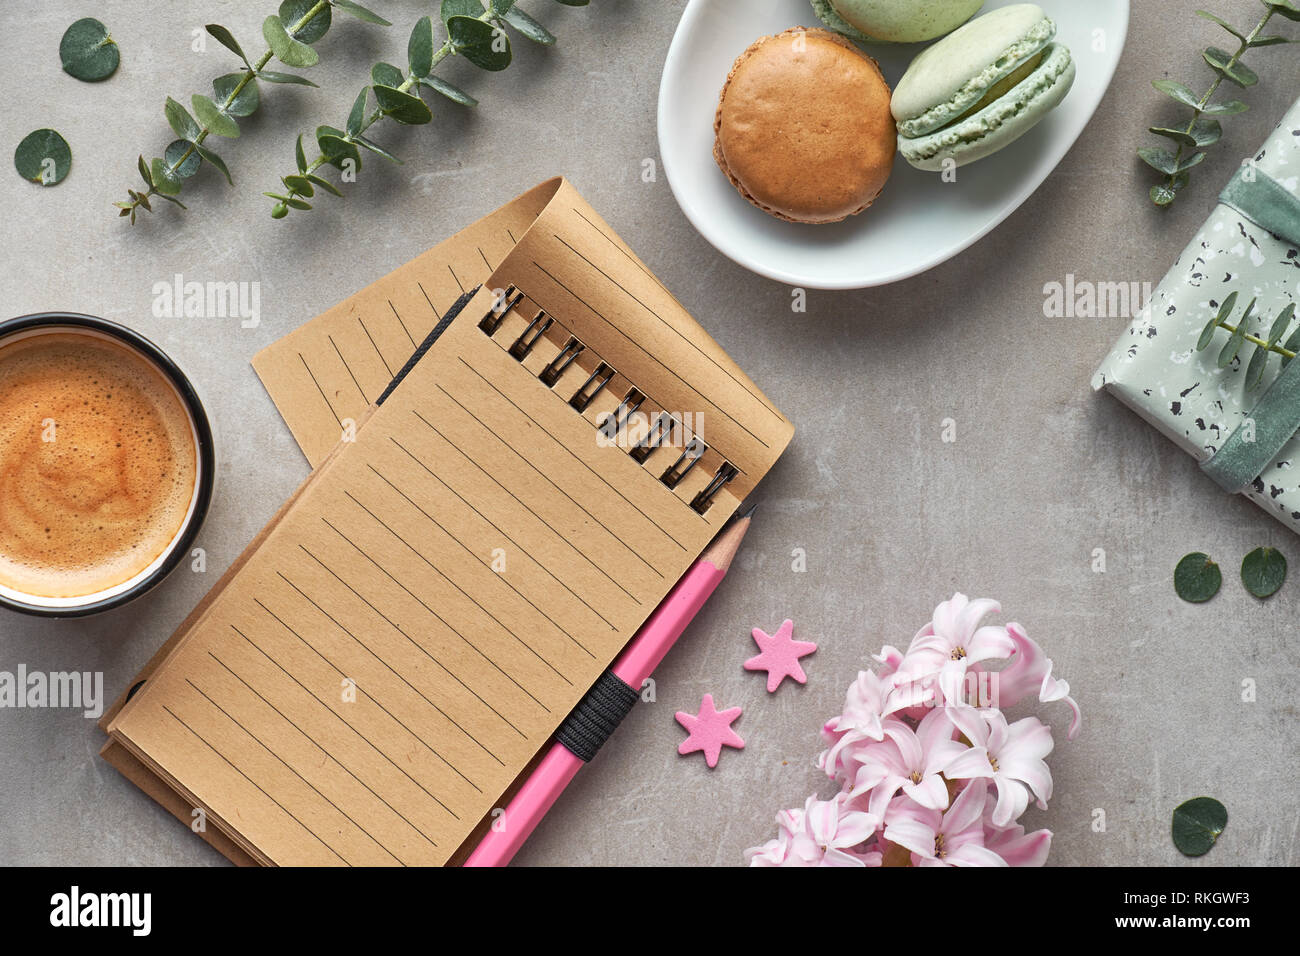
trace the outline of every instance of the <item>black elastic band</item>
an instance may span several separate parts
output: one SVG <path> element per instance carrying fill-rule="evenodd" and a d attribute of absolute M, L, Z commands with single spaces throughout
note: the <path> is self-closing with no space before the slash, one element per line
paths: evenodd
<path fill-rule="evenodd" d="M 462 294 L 454 304 L 442 317 L 376 400 L 376 405 L 381 405 L 409 373 L 450 324 L 459 314 L 478 290 L 478 286 Z"/>
<path fill-rule="evenodd" d="M 640 693 L 607 670 L 600 677 L 559 728 L 556 735 L 557 741 L 584 762 L 589 762 L 608 739 L 638 700 Z"/>

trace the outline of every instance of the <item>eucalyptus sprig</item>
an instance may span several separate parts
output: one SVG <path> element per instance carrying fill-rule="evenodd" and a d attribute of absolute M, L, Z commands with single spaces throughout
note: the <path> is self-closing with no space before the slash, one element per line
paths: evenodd
<path fill-rule="evenodd" d="M 1246 384 L 1248 390 L 1253 390 L 1261 384 L 1270 354 L 1279 354 L 1284 368 L 1300 351 L 1300 323 L 1293 329 L 1297 304 L 1292 303 L 1283 308 L 1270 325 L 1264 338 L 1249 331 L 1257 299 L 1252 299 L 1239 320 L 1234 324 L 1227 321 L 1235 308 L 1238 295 L 1235 291 L 1227 296 L 1217 314 L 1206 325 L 1200 335 L 1196 347 L 1197 351 L 1204 351 L 1213 341 L 1216 331 L 1221 329 L 1230 334 L 1228 340 L 1219 353 L 1217 361 L 1218 368 L 1227 368 L 1245 349 L 1250 356 L 1246 368 Z"/>
<path fill-rule="evenodd" d="M 1250 108 L 1239 100 L 1217 103 L 1211 102 L 1225 79 L 1242 89 L 1257 85 L 1260 76 L 1241 61 L 1249 49 L 1296 42 L 1293 38 L 1277 35 L 1264 35 L 1263 31 L 1275 14 L 1292 21 L 1300 21 L 1300 9 L 1295 0 L 1261 0 L 1266 12 L 1250 33 L 1242 33 L 1220 17 L 1203 10 L 1196 11 L 1198 16 L 1218 24 L 1239 42 L 1234 53 L 1212 46 L 1203 51 L 1202 57 L 1217 76 L 1208 90 L 1199 98 L 1187 84 L 1172 80 L 1154 80 L 1155 88 L 1193 110 L 1186 126 L 1176 127 L 1151 126 L 1148 131 L 1172 141 L 1177 146 L 1174 151 L 1157 147 L 1143 147 L 1137 152 L 1144 162 L 1168 178 L 1150 189 L 1150 199 L 1158 206 L 1164 207 L 1173 203 L 1179 193 L 1190 181 L 1189 171 L 1206 159 L 1206 150 L 1222 138 L 1222 129 L 1219 117 L 1245 112 Z"/>
<path fill-rule="evenodd" d="M 463 106 L 476 106 L 475 97 L 433 74 L 433 70 L 448 57 L 461 56 L 478 68 L 495 73 L 510 66 L 512 55 L 507 25 L 534 43 L 553 45 L 555 37 L 511 0 L 441 0 L 440 16 L 446 35 L 441 45 L 436 45 L 433 17 L 425 16 L 416 22 L 408 42 L 406 72 L 386 62 L 376 63 L 371 72 L 371 83 L 359 92 L 343 129 L 322 125 L 315 130 L 317 152 L 309 158 L 299 135 L 295 149 L 296 173 L 282 177 L 283 191 L 265 192 L 273 201 L 272 218 L 283 219 L 291 209 L 309 211 L 317 188 L 341 197 L 341 189 L 318 173 L 325 164 L 352 173 L 360 171 L 363 150 L 399 164 L 403 161 L 365 135 L 377 123 L 387 117 L 402 125 L 422 125 L 431 122 L 434 114 L 419 92 L 425 87 Z M 567 6 L 586 6 L 590 0 L 556 0 Z"/>
<path fill-rule="evenodd" d="M 163 156 L 147 163 L 141 154 L 137 165 L 146 190 L 128 189 L 129 200 L 113 204 L 134 224 L 138 209 L 152 211 L 150 198 L 156 196 L 183 208 L 187 208 L 176 196 L 182 192 L 184 181 L 197 173 L 203 160 L 213 165 L 233 186 L 233 179 L 223 159 L 204 143 L 212 135 L 236 139 L 240 133 L 237 120 L 252 115 L 260 106 L 259 80 L 274 84 L 317 85 L 301 75 L 266 69 L 273 58 L 289 67 L 306 68 L 317 64 L 320 56 L 312 46 L 323 37 L 331 26 L 333 8 L 366 22 L 389 27 L 390 22 L 353 0 L 282 0 L 276 14 L 266 17 L 262 30 L 268 49 L 255 61 L 250 60 L 229 29 L 218 24 L 207 24 L 206 32 L 242 61 L 244 69 L 214 79 L 212 97 L 196 94 L 191 99 L 193 115 L 183 105 L 168 96 L 164 112 L 169 125 L 179 138 L 167 146 Z"/>

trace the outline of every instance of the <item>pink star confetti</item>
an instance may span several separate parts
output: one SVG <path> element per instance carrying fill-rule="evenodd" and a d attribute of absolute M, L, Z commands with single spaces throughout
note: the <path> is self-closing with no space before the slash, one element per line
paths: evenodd
<path fill-rule="evenodd" d="M 698 715 L 692 715 L 681 710 L 675 714 L 676 720 L 688 731 L 689 737 L 679 745 L 678 752 L 682 755 L 703 750 L 708 768 L 716 768 L 722 748 L 726 746 L 738 749 L 744 749 L 744 741 L 730 726 L 742 713 L 742 708 L 738 707 L 717 711 L 711 694 L 704 694 Z"/>
<path fill-rule="evenodd" d="M 746 670 L 764 670 L 768 671 L 767 692 L 774 692 L 788 675 L 801 684 L 806 683 L 807 677 L 798 660 L 812 653 L 817 649 L 817 643 L 792 640 L 793 622 L 787 618 L 775 634 L 769 636 L 759 628 L 752 629 L 752 636 L 761 653 L 743 663 Z"/>

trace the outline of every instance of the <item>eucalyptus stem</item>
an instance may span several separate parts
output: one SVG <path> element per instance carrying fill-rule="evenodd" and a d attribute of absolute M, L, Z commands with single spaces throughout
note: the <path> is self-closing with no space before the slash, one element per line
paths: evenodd
<path fill-rule="evenodd" d="M 1240 337 L 1243 341 L 1251 343 L 1272 353 L 1280 355 L 1289 360 L 1295 358 L 1297 353 L 1278 343 L 1271 343 L 1249 332 L 1241 332 Z M 1217 326 L 1233 334 L 1238 334 L 1238 327 L 1232 324 L 1224 322 Z"/>
<path fill-rule="evenodd" d="M 207 33 L 241 59 L 244 69 L 213 80 L 214 99 L 196 94 L 192 99 L 198 121 L 179 103 L 169 97 L 165 111 L 169 124 L 179 138 L 168 147 L 163 157 L 147 165 L 142 154 L 137 165 L 147 187 L 144 192 L 128 189 L 129 201 L 113 204 L 134 223 L 138 208 L 151 210 L 150 198 L 159 197 L 185 208 L 176 195 L 181 192 L 183 180 L 193 175 L 205 160 L 233 182 L 225 163 L 205 144 L 212 134 L 232 138 L 240 135 L 235 117 L 249 116 L 260 105 L 256 80 L 312 86 L 316 85 L 298 74 L 274 72 L 267 69 L 273 58 L 295 67 L 308 67 L 318 62 L 318 54 L 310 47 L 328 31 L 334 9 L 371 23 L 390 25 L 388 21 L 352 0 L 281 0 L 278 13 L 265 19 L 262 30 L 268 48 L 255 61 L 247 56 L 228 29 L 217 24 L 207 24 Z"/>
<path fill-rule="evenodd" d="M 432 73 L 435 67 L 451 56 L 460 56 L 485 71 L 499 71 L 508 67 L 513 57 L 505 28 L 509 26 L 533 42 L 549 46 L 556 40 L 543 26 L 509 0 L 440 0 L 440 18 L 447 29 L 444 41 L 435 47 L 434 18 L 426 16 L 417 21 L 408 42 L 408 69 L 404 71 L 386 63 L 377 63 L 371 72 L 371 82 L 357 97 L 344 130 L 324 125 L 316 129 L 317 152 L 308 159 L 301 134 L 296 142 L 296 173 L 281 177 L 283 191 L 264 193 L 276 202 L 270 212 L 275 219 L 285 218 L 291 209 L 309 210 L 317 189 L 341 196 L 339 188 L 320 175 L 321 167 L 329 164 L 343 171 L 347 182 L 349 173 L 360 169 L 363 149 L 395 162 L 402 162 L 365 135 L 385 117 L 405 125 L 420 125 L 433 121 L 433 112 L 420 96 L 422 86 L 464 106 L 475 106 L 476 99 Z M 567 6 L 584 6 L 588 0 L 557 0 Z M 369 108 L 372 93 L 377 106 Z"/>
<path fill-rule="evenodd" d="M 278 200 L 272 210 L 272 217 L 278 219 L 286 217 L 290 208 L 312 208 L 305 200 L 312 198 L 311 183 L 321 184 L 314 176 L 322 166 L 333 161 L 321 150 L 299 170 L 302 178 L 313 177 L 304 184 L 293 185 L 294 180 L 286 178 L 287 194 L 282 196 L 269 192 L 265 194 Z M 356 130 L 346 130 L 339 140 L 354 147 L 362 143 L 361 136 L 389 113 L 381 107 L 376 107 L 363 121 Z M 456 48 L 449 35 L 440 48 L 433 53 L 430 70 L 448 57 L 456 55 Z M 412 88 L 418 89 L 421 78 L 410 71 L 402 83 L 394 89 L 402 93 L 409 93 Z M 492 25 L 497 17 L 490 5 L 474 20 Z"/>
<path fill-rule="evenodd" d="M 1259 37 L 1276 12 L 1275 8 L 1270 7 L 1250 33 L 1240 39 L 1238 48 L 1228 61 L 1223 71 L 1217 71 L 1216 76 L 1206 93 L 1202 96 L 1194 107 L 1192 116 L 1183 132 L 1190 138 L 1195 131 L 1197 124 L 1205 115 L 1205 110 L 1222 84 L 1226 76 L 1236 68 L 1245 54 Z M 1185 151 L 1188 147 L 1186 141 L 1179 141 L 1174 156 L 1174 163 L 1177 171 L 1169 174 L 1165 186 L 1173 194 L 1179 187 L 1176 183 L 1185 172 L 1181 167 Z"/>
<path fill-rule="evenodd" d="M 1266 11 L 1248 34 L 1237 29 L 1224 19 L 1205 10 L 1196 10 L 1196 16 L 1214 23 L 1236 39 L 1237 47 L 1234 53 L 1211 45 L 1201 52 L 1201 59 L 1216 74 L 1207 91 L 1199 96 L 1186 84 L 1170 78 L 1154 80 L 1155 88 L 1192 112 L 1186 125 L 1149 127 L 1149 132 L 1174 142 L 1175 149 L 1145 146 L 1136 150 L 1140 159 L 1163 176 L 1163 180 L 1150 188 L 1150 200 L 1159 207 L 1170 206 L 1190 181 L 1190 171 L 1206 159 L 1208 149 L 1223 139 L 1223 129 L 1219 118 L 1247 112 L 1250 107 L 1240 100 L 1214 101 L 1225 80 L 1244 90 L 1260 83 L 1260 75 L 1246 65 L 1243 58 L 1248 50 L 1297 42 L 1293 38 L 1283 35 L 1264 35 L 1263 30 L 1276 16 L 1294 22 L 1300 21 L 1300 0 L 1259 0 Z"/>
<path fill-rule="evenodd" d="M 1196 352 L 1205 351 L 1214 340 L 1218 331 L 1222 330 L 1228 333 L 1228 340 L 1218 353 L 1216 364 L 1219 369 L 1226 369 L 1243 354 L 1248 357 L 1245 367 L 1245 383 L 1248 390 L 1256 388 L 1262 383 L 1270 354 L 1280 354 L 1284 368 L 1300 351 L 1300 328 L 1295 321 L 1297 309 L 1295 303 L 1288 303 L 1271 322 L 1266 338 L 1248 332 L 1258 299 L 1252 299 L 1235 325 L 1227 321 L 1235 309 L 1239 294 L 1234 291 L 1225 298 L 1217 313 L 1207 322 L 1196 343 Z"/>

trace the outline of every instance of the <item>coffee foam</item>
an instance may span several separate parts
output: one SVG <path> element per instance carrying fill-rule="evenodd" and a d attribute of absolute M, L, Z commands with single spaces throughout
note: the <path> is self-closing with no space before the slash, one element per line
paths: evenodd
<path fill-rule="evenodd" d="M 59 330 L 0 343 L 0 585 L 27 595 L 51 598 L 87 597 L 128 581 L 155 561 L 175 539 L 187 516 L 196 484 L 197 452 L 190 416 L 177 390 L 151 361 L 125 346 L 93 334 Z"/>

